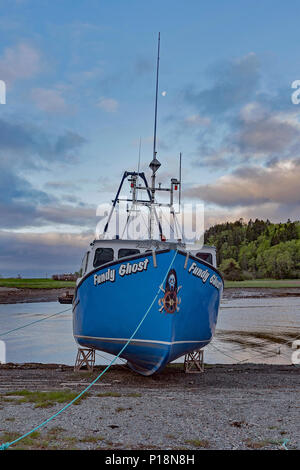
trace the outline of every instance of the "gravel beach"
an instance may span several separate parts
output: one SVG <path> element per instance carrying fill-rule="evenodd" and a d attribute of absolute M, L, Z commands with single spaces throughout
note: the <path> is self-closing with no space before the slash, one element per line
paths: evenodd
<path fill-rule="evenodd" d="M 294 366 L 256 365 L 221 365 L 207 366 L 203 374 L 185 374 L 182 365 L 170 365 L 162 373 L 148 377 L 141 376 L 122 366 L 114 366 L 90 390 L 87 398 L 73 405 L 31 437 L 19 443 L 16 448 L 37 449 L 191 449 L 282 449 L 284 444 L 290 449 L 300 449 L 300 404 L 299 400 L 300 384 L 300 369 Z M 7 364 L 0 366 L 0 414 L 0 441 L 11 441 L 14 436 L 22 434 L 36 426 L 63 407 L 64 403 L 48 403 L 46 408 L 36 406 L 35 402 L 20 403 L 19 390 L 35 391 L 70 390 L 77 393 L 86 387 L 102 368 L 98 365 L 93 374 L 86 371 L 74 373 L 70 366 L 33 364 L 21 365 Z"/>

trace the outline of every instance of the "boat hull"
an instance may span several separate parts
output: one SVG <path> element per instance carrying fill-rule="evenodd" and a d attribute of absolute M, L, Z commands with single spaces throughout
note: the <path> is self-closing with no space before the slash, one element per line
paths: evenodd
<path fill-rule="evenodd" d="M 194 257 L 187 257 L 187 253 L 178 251 L 176 255 L 174 249 L 156 252 L 155 257 L 150 252 L 104 265 L 90 273 L 82 279 L 77 287 L 73 305 L 73 328 L 74 338 L 81 347 L 87 347 L 117 355 L 131 337 L 139 325 L 138 329 L 120 356 L 126 359 L 132 369 L 144 375 L 148 375 L 161 370 L 168 363 L 189 352 L 206 346 L 211 340 L 215 330 L 223 287 L 223 281 L 218 271 L 210 265 Z M 139 324 L 148 310 L 145 320 Z"/>

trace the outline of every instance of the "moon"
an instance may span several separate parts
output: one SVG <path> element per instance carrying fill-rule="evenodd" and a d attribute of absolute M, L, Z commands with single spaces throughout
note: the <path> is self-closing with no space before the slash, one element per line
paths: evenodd
<path fill-rule="evenodd" d="M 161 94 L 163 95 L 161 96 L 166 96 L 167 92 L 165 91 L 164 90 Z"/>

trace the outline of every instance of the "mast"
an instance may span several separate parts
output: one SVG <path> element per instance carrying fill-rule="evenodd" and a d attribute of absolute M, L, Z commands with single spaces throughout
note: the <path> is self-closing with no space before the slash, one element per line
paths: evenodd
<path fill-rule="evenodd" d="M 160 42 L 160 33 L 158 33 L 158 44 L 157 53 L 156 76 L 155 102 L 154 125 L 153 148 L 153 158 L 148 167 L 152 170 L 151 181 L 151 185 L 148 184 L 145 174 L 140 171 L 141 149 L 141 140 L 140 138 L 138 165 L 138 172 L 125 171 L 122 180 L 114 200 L 111 211 L 104 229 L 103 236 L 106 234 L 112 215 L 117 203 L 121 201 L 132 202 L 133 209 L 130 209 L 125 228 L 129 221 L 131 211 L 135 209 L 135 206 L 141 205 L 146 206 L 149 210 L 149 223 L 148 230 L 149 238 L 153 240 L 153 231 L 155 219 L 158 226 L 161 241 L 167 240 L 162 231 L 162 225 L 155 207 L 168 207 L 172 216 L 171 227 L 173 240 L 174 236 L 174 225 L 176 228 L 176 220 L 173 202 L 174 202 L 174 192 L 180 188 L 179 195 L 179 206 L 181 201 L 181 152 L 179 160 L 179 180 L 176 178 L 171 178 L 171 182 L 170 187 L 162 187 L 160 182 L 156 188 L 156 171 L 160 168 L 161 164 L 156 157 L 157 153 L 156 146 L 157 124 L 158 91 L 159 83 Z M 132 199 L 120 198 L 120 192 L 124 182 L 128 177 L 131 187 Z M 156 191 L 161 192 L 161 191 L 168 192 L 170 196 L 170 203 L 163 203 L 155 201 L 155 195 Z M 148 199 L 140 199 L 137 194 L 141 191 L 146 191 Z M 137 182 L 140 177 L 144 185 Z M 124 228 L 123 235 L 126 230 Z"/>
<path fill-rule="evenodd" d="M 154 130 L 153 149 L 153 160 L 154 158 L 155 160 L 157 151 L 156 150 L 156 140 L 157 120 L 157 111 L 158 95 L 158 91 L 159 71 L 159 65 L 160 55 L 159 57 L 160 51 L 160 31 L 158 34 L 158 42 L 157 61 L 156 80 L 156 85 L 155 104 L 155 111 L 154 126 Z"/>
<path fill-rule="evenodd" d="M 151 203 L 150 207 L 149 230 L 149 234 L 150 240 L 152 237 L 154 216 L 155 189 L 155 174 L 161 165 L 161 163 L 157 160 L 156 155 L 157 154 L 156 147 L 156 142 L 157 120 L 157 110 L 158 94 L 159 72 L 159 62 L 160 56 L 159 58 L 160 48 L 160 31 L 158 34 L 158 44 L 157 57 L 156 78 L 156 82 L 155 105 L 154 127 L 153 150 L 153 159 L 149 165 L 150 169 L 152 170 L 151 183 Z"/>

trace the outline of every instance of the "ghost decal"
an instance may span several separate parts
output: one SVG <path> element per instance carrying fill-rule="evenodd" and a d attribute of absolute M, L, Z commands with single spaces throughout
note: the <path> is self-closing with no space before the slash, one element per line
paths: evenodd
<path fill-rule="evenodd" d="M 181 302 L 181 298 L 177 295 L 182 286 L 177 287 L 177 277 L 175 269 L 171 269 L 168 274 L 165 285 L 165 289 L 161 288 L 164 294 L 163 298 L 160 298 L 158 302 L 160 307 L 159 311 L 162 312 L 163 310 L 167 313 L 172 314 L 179 311 L 179 306 Z"/>

